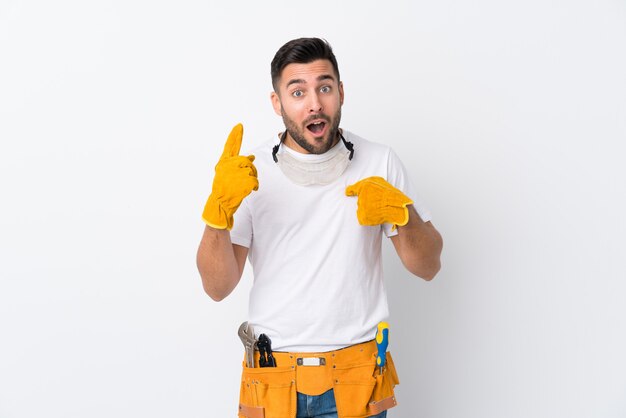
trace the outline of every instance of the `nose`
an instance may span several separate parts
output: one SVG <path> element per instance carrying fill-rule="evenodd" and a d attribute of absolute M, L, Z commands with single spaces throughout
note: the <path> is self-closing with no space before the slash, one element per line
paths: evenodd
<path fill-rule="evenodd" d="M 321 101 L 318 96 L 317 94 L 313 94 L 309 96 L 311 98 L 309 104 L 309 113 L 318 113 L 322 111 L 322 106 Z"/>

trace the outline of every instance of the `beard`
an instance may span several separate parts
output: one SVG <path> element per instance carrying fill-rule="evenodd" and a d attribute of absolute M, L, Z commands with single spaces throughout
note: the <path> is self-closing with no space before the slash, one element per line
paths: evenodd
<path fill-rule="evenodd" d="M 324 114 L 313 115 L 304 122 L 302 127 L 298 127 L 295 121 L 289 118 L 281 107 L 281 113 L 286 130 L 290 136 L 298 145 L 311 154 L 323 154 L 329 150 L 334 144 L 335 140 L 338 136 L 338 132 L 341 116 L 341 108 L 339 108 L 332 118 Z M 325 136 L 314 138 L 314 143 L 308 142 L 305 137 L 305 133 L 307 122 L 317 119 L 323 119 L 330 125 Z"/>

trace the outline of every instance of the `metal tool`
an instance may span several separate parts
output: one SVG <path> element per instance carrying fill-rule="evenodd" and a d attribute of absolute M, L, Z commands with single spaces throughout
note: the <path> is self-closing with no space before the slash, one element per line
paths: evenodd
<path fill-rule="evenodd" d="M 257 340 L 254 333 L 253 327 L 246 322 L 244 322 L 239 326 L 238 334 L 244 346 L 246 355 L 246 366 L 250 368 L 255 367 L 254 360 L 254 354 L 255 348 L 257 344 Z"/>
<path fill-rule="evenodd" d="M 271 341 L 268 336 L 264 334 L 260 334 L 257 344 L 260 354 L 260 362 L 259 360 L 260 367 L 276 367 L 276 361 L 272 353 L 271 345 Z"/>
<path fill-rule="evenodd" d="M 389 326 L 387 322 L 379 322 L 377 329 L 376 338 L 377 350 L 378 348 L 377 358 L 376 362 L 379 367 L 380 374 L 382 374 L 384 366 L 386 362 L 386 353 L 388 345 L 389 339 Z"/>

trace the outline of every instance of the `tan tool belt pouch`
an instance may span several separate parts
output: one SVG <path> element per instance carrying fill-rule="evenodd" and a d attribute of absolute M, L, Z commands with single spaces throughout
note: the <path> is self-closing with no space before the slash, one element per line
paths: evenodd
<path fill-rule="evenodd" d="M 239 417 L 250 418 L 295 418 L 297 405 L 297 392 L 313 396 L 333 389 L 339 418 L 363 418 L 378 414 L 396 405 L 394 387 L 399 381 L 391 354 L 387 353 L 387 363 L 381 375 L 376 364 L 377 350 L 375 340 L 335 351 L 318 353 L 296 353 L 274 352 L 278 367 L 254 368 L 243 367 L 240 396 Z M 300 365 L 298 359 L 314 359 L 318 366 Z M 259 356 L 256 352 L 254 363 L 258 364 Z M 304 364 L 309 362 L 300 360 Z"/>

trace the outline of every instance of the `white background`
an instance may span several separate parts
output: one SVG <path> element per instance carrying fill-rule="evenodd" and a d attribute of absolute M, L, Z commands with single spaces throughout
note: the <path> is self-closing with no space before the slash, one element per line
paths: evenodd
<path fill-rule="evenodd" d="M 283 123 L 271 110 L 269 64 L 276 50 L 286 41 L 299 36 L 322 36 L 335 48 L 346 93 L 342 126 L 370 139 L 389 144 L 400 154 L 445 240 L 442 271 L 430 284 L 413 277 L 403 269 L 388 242 L 385 246 L 385 265 L 391 309 L 391 350 L 400 369 L 399 404 L 389 417 L 475 418 L 609 418 L 626 416 L 625 196 L 626 84 L 626 2 L 617 0 L 495 1 L 234 2 L 117 0 L 108 2 L 0 0 L 0 417 L 235 417 L 242 349 L 235 330 L 246 317 L 246 301 L 252 278 L 249 267 L 234 294 L 217 304 L 203 293 L 194 255 L 204 226 L 200 215 L 225 138 L 235 122 L 245 123 L 244 152 L 274 135 Z"/>

